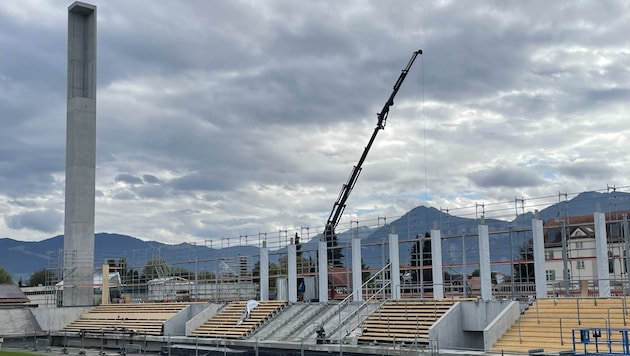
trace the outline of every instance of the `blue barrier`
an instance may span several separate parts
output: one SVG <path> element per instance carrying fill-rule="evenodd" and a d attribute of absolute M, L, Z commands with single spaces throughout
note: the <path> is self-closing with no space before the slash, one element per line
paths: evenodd
<path fill-rule="evenodd" d="M 628 335 L 629 329 L 601 328 L 585 328 L 581 329 L 572 329 L 573 350 L 576 355 L 630 355 L 630 341 Z"/>

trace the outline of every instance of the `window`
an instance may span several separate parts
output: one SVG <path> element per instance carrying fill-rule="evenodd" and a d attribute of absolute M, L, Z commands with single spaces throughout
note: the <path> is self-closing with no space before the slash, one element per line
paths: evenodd
<path fill-rule="evenodd" d="M 555 270 L 546 270 L 546 280 L 549 281 L 555 281 Z"/>
<path fill-rule="evenodd" d="M 575 243 L 575 248 L 578 249 L 582 249 L 583 247 L 583 242 L 580 241 Z"/>
<path fill-rule="evenodd" d="M 584 269 L 585 267 L 585 261 L 577 261 L 577 269 Z"/>
<path fill-rule="evenodd" d="M 609 259 L 608 261 L 609 273 L 614 274 L 614 259 Z"/>
<path fill-rule="evenodd" d="M 545 258 L 548 259 L 553 259 L 554 257 L 554 251 L 552 250 L 547 250 L 549 251 L 545 251 Z"/>

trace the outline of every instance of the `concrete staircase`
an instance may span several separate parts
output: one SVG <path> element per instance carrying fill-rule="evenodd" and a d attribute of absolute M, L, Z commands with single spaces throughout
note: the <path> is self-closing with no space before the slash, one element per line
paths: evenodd
<path fill-rule="evenodd" d="M 546 351 L 555 352 L 573 349 L 573 337 L 572 330 L 577 329 L 604 328 L 629 328 L 630 320 L 627 307 L 627 299 L 623 297 L 614 297 L 612 298 L 564 298 L 542 299 L 533 303 L 498 341 L 494 345 L 492 349 L 497 352 L 526 352 L 530 350 L 542 348 Z M 614 351 L 621 351 L 621 347 L 612 349 Z"/>

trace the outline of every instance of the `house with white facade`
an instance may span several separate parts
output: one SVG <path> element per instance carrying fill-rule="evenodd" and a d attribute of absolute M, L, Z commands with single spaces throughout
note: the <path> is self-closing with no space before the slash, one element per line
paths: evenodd
<path fill-rule="evenodd" d="M 544 224 L 545 254 L 545 263 L 546 279 L 551 290 L 555 292 L 566 290 L 566 280 L 570 289 L 575 293 L 585 293 L 586 287 L 591 293 L 597 285 L 598 280 L 594 218 L 594 214 L 588 214 L 547 220 Z M 625 242 L 623 235 L 623 214 L 630 214 L 630 210 L 605 213 L 608 262 L 608 271 L 610 275 L 611 289 L 613 293 L 623 294 L 623 284 L 628 281 L 626 262 Z M 563 240 L 566 241 L 566 258 L 563 258 Z M 565 234 L 564 239 L 562 231 L 563 226 Z"/>

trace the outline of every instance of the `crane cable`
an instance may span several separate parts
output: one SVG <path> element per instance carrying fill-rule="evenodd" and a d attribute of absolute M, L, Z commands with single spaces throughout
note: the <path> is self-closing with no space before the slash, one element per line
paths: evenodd
<path fill-rule="evenodd" d="M 427 152 L 426 145 L 427 147 L 426 136 L 426 127 L 425 104 L 425 95 L 424 72 L 424 62 L 423 60 L 424 56 L 421 56 L 421 114 L 423 125 L 423 146 L 424 166 L 425 200 L 425 208 L 428 208 L 429 204 L 428 189 L 428 180 L 427 157 Z M 425 226 L 430 230 L 432 226 L 429 226 L 428 215 L 428 209 L 425 209 Z"/>

